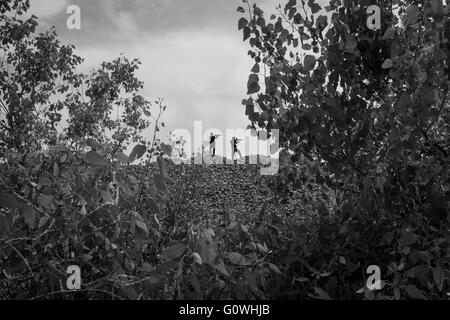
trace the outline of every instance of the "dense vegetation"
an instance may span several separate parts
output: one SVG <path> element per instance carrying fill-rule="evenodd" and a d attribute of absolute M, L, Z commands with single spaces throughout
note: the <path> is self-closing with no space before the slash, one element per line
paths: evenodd
<path fill-rule="evenodd" d="M 381 1 L 381 31 L 366 28 L 366 7 L 374 1 L 330 0 L 326 16 L 315 1 L 291 1 L 268 16 L 257 6 L 244 1 L 238 26 L 250 46 L 249 56 L 256 61 L 248 81 L 248 98 L 242 102 L 254 128 L 280 129 L 280 170 L 277 176 L 259 177 L 256 166 L 201 166 L 173 165 L 169 159 L 172 147 L 158 142 L 157 135 L 165 106 L 162 100 L 148 101 L 138 93 L 143 85 L 135 75 L 140 62 L 123 57 L 104 63 L 89 75 L 76 72 L 82 59 L 74 54 L 72 46 L 61 45 L 54 30 L 37 34 L 37 17 L 22 18 L 30 4 L 23 0 L 0 0 L 0 109 L 0 167 L 0 299 L 52 299 L 95 298 L 130 299 L 362 299 L 447 299 L 450 285 L 450 255 L 449 122 L 448 92 L 450 76 L 449 10 L 439 1 Z M 65 287 L 68 265 L 80 265 L 83 277 L 82 290 L 68 292 Z M 384 288 L 373 292 L 366 289 L 367 266 L 380 265 Z M 151 124 L 154 133 L 149 140 L 141 134 Z M 123 153 L 130 143 L 136 144 L 130 156 Z M 140 158 L 142 166 L 129 165 Z"/>

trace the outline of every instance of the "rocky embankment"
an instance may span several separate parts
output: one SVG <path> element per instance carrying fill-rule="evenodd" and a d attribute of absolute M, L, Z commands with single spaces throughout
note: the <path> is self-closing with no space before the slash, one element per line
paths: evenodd
<path fill-rule="evenodd" d="M 259 180 L 260 174 L 258 165 L 250 164 L 246 163 L 234 164 L 182 164 L 176 165 L 172 163 L 167 164 L 168 179 L 166 179 L 167 188 L 173 199 L 180 202 L 184 202 L 193 211 L 195 215 L 201 215 L 222 210 L 233 211 L 243 214 L 253 212 L 261 207 L 265 202 L 271 210 L 279 211 L 273 199 L 274 193 L 263 183 Z M 126 171 L 138 177 L 145 174 L 145 167 L 141 166 L 129 166 Z M 150 170 L 150 175 L 154 175 L 160 173 L 157 163 L 151 165 Z"/>

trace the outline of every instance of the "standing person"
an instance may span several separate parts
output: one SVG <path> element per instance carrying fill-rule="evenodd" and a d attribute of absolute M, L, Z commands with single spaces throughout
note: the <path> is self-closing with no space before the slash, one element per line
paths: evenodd
<path fill-rule="evenodd" d="M 211 154 L 213 158 L 215 155 L 215 140 L 221 135 L 215 135 L 212 133 L 210 133 L 210 137 L 209 144 L 210 156 Z"/>
<path fill-rule="evenodd" d="M 236 152 L 238 153 L 240 158 L 242 158 L 242 154 L 241 153 L 238 149 L 237 146 L 240 140 L 242 139 L 236 139 L 238 138 L 234 137 L 231 139 L 232 151 L 232 160 L 234 160 L 234 156 Z"/>

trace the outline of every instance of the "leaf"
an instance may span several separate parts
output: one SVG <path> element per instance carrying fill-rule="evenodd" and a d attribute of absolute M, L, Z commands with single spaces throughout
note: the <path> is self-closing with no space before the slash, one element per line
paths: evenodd
<path fill-rule="evenodd" d="M 413 285 L 408 285 L 405 289 L 406 292 L 411 299 L 417 299 L 426 300 L 427 298 L 423 293 L 423 292 Z"/>
<path fill-rule="evenodd" d="M 216 261 L 217 255 L 215 248 L 215 245 L 208 239 L 207 238 L 209 237 L 202 236 L 202 238 L 198 240 L 197 241 L 197 245 L 199 253 L 201 255 L 203 262 L 212 265 L 214 265 L 215 261 Z"/>
<path fill-rule="evenodd" d="M 9 235 L 11 232 L 10 219 L 7 218 L 0 215 L 0 235 L 7 234 L 5 235 Z"/>
<path fill-rule="evenodd" d="M 391 231 L 386 233 L 382 237 L 380 245 L 390 245 L 394 239 L 395 235 L 395 231 Z"/>
<path fill-rule="evenodd" d="M 136 177 L 132 175 L 128 175 L 127 177 L 128 179 L 131 183 L 132 184 L 137 184 L 138 182 L 138 181 Z"/>
<path fill-rule="evenodd" d="M 389 27 L 384 34 L 382 40 L 389 40 L 394 38 L 395 34 L 395 32 L 394 28 L 390 27 Z"/>
<path fill-rule="evenodd" d="M 112 197 L 109 192 L 103 190 L 99 193 L 101 193 L 101 197 L 102 197 L 104 202 L 106 203 L 104 204 L 114 204 L 114 201 Z"/>
<path fill-rule="evenodd" d="M 397 286 L 395 289 L 394 287 L 394 296 L 396 300 L 400 300 L 401 299 L 401 295 L 400 290 Z"/>
<path fill-rule="evenodd" d="M 259 76 L 255 74 L 251 74 L 249 77 L 248 82 L 248 84 L 254 83 L 258 83 L 259 81 Z"/>
<path fill-rule="evenodd" d="M 108 166 L 109 164 L 107 160 L 95 151 L 89 151 L 86 155 L 86 159 L 91 165 L 98 166 Z"/>
<path fill-rule="evenodd" d="M 243 7 L 239 6 L 237 9 L 237 12 L 245 13 L 245 11 Z"/>
<path fill-rule="evenodd" d="M 60 162 L 63 163 L 67 160 L 68 156 L 67 152 L 66 154 L 65 152 L 60 158 Z"/>
<path fill-rule="evenodd" d="M 269 268 L 274 272 L 278 274 L 282 274 L 282 273 L 278 267 L 274 264 L 270 263 L 268 263 Z"/>
<path fill-rule="evenodd" d="M 248 89 L 247 93 L 248 95 L 256 93 L 258 93 L 261 89 L 258 83 L 252 83 L 248 85 Z"/>
<path fill-rule="evenodd" d="M 155 270 L 155 268 L 151 266 L 148 262 L 144 262 L 142 265 L 142 270 L 145 272 L 149 273 Z"/>
<path fill-rule="evenodd" d="M 297 1 L 295 0 L 289 0 L 287 4 L 285 5 L 285 9 L 286 11 L 297 5 Z"/>
<path fill-rule="evenodd" d="M 414 5 L 409 5 L 406 10 L 406 14 L 402 17 L 404 24 L 407 25 L 416 23 L 418 19 L 420 14 L 420 10 Z"/>
<path fill-rule="evenodd" d="M 444 12 L 443 1 L 441 0 L 432 0 L 431 3 L 432 10 L 433 14 L 438 15 L 442 15 Z"/>
<path fill-rule="evenodd" d="M 357 47 L 357 42 L 356 37 L 352 34 L 346 39 L 345 44 L 345 50 L 348 52 L 353 53 L 354 51 Z"/>
<path fill-rule="evenodd" d="M 218 258 L 213 265 L 213 267 L 219 271 L 226 276 L 230 276 L 230 275 L 222 259 Z"/>
<path fill-rule="evenodd" d="M 143 230 L 148 236 L 149 232 L 148 228 L 145 222 L 141 220 L 137 219 L 136 218 L 135 224 L 136 222 L 136 226 L 140 228 L 142 230 Z"/>
<path fill-rule="evenodd" d="M 146 201 L 147 207 L 152 213 L 159 213 L 159 208 L 157 203 L 154 199 L 150 198 L 149 197 Z"/>
<path fill-rule="evenodd" d="M 254 63 L 256 64 L 252 67 L 251 72 L 255 73 L 259 73 L 260 71 L 260 67 L 258 63 Z"/>
<path fill-rule="evenodd" d="M 94 140 L 92 139 L 88 139 L 86 143 L 89 146 L 94 149 L 100 149 L 101 147 L 101 145 Z"/>
<path fill-rule="evenodd" d="M 317 13 L 321 10 L 321 6 L 319 4 L 315 3 L 311 3 L 310 6 L 312 14 L 316 14 Z"/>
<path fill-rule="evenodd" d="M 167 191 L 164 178 L 161 174 L 156 174 L 158 175 L 154 175 L 154 181 L 156 186 L 158 190 L 163 191 Z"/>
<path fill-rule="evenodd" d="M 403 247 L 410 246 L 417 242 L 417 237 L 414 233 L 406 231 L 402 231 L 402 234 L 399 240 L 398 241 L 399 246 Z"/>
<path fill-rule="evenodd" d="M 18 201 L 15 196 L 10 194 L 5 193 L 1 192 L 3 193 L 0 193 L 0 207 L 11 208 L 9 209 L 21 208 L 22 206 Z"/>
<path fill-rule="evenodd" d="M 203 263 L 200 255 L 196 252 L 195 252 L 190 256 L 193 258 L 194 262 L 198 264 L 202 264 Z"/>
<path fill-rule="evenodd" d="M 367 289 L 368 291 L 367 287 L 363 287 L 356 291 L 357 294 L 362 294 L 366 292 Z"/>
<path fill-rule="evenodd" d="M 30 228 L 34 228 L 36 220 L 36 214 L 34 209 L 30 206 L 26 206 L 22 208 L 22 215 L 24 218 L 25 222 L 29 227 Z"/>
<path fill-rule="evenodd" d="M 249 263 L 246 257 L 237 252 L 231 252 L 225 254 L 226 258 L 232 263 L 238 265 L 248 265 Z"/>
<path fill-rule="evenodd" d="M 425 88 L 418 90 L 419 95 L 418 97 L 418 101 L 424 105 L 428 107 L 439 101 L 439 94 L 435 88 L 431 87 L 425 87 Z"/>
<path fill-rule="evenodd" d="M 130 156 L 128 156 L 124 153 L 120 151 L 116 154 L 116 158 L 119 162 L 124 163 L 128 163 L 129 157 Z"/>
<path fill-rule="evenodd" d="M 254 105 L 246 105 L 246 109 L 245 113 L 246 115 L 250 115 L 254 113 Z"/>
<path fill-rule="evenodd" d="M 265 19 L 261 16 L 257 19 L 256 23 L 259 27 L 264 28 L 266 24 Z"/>
<path fill-rule="evenodd" d="M 125 294 L 127 298 L 131 301 L 133 301 L 138 300 L 140 296 L 139 295 L 136 290 L 132 287 L 128 286 L 122 286 L 121 288 L 120 286 L 120 291 L 124 294 Z"/>
<path fill-rule="evenodd" d="M 305 22 L 304 18 L 303 17 L 300 13 L 296 13 L 298 14 L 295 14 L 293 18 L 293 22 L 296 24 L 301 24 Z M 305 36 L 303 35 L 300 37 L 302 38 Z"/>
<path fill-rule="evenodd" d="M 66 145 L 62 143 L 61 143 L 59 144 L 58 144 L 54 146 L 50 147 L 50 150 L 59 151 L 57 152 L 62 152 L 67 150 Z"/>
<path fill-rule="evenodd" d="M 40 229 L 45 226 L 46 226 L 48 222 L 50 219 L 49 217 L 45 216 L 43 217 L 39 220 L 38 228 Z"/>
<path fill-rule="evenodd" d="M 252 238 L 251 234 L 250 234 L 247 226 L 240 224 L 239 223 L 240 231 L 240 235 L 242 236 L 246 239 L 250 240 Z"/>
<path fill-rule="evenodd" d="M 313 70 L 311 69 L 315 69 L 314 68 L 316 61 L 315 57 L 311 55 L 306 55 L 304 61 L 304 68 L 308 71 Z"/>
<path fill-rule="evenodd" d="M 328 17 L 324 15 L 322 15 L 318 17 L 316 21 L 316 27 L 320 30 L 325 29 L 328 24 Z"/>
<path fill-rule="evenodd" d="M 437 268 L 433 268 L 433 279 L 439 291 L 442 291 L 444 283 L 445 277 L 445 275 L 443 269 L 439 266 L 435 267 Z"/>
<path fill-rule="evenodd" d="M 269 251 L 268 250 L 266 246 L 259 243 L 256 243 L 256 246 L 259 251 L 264 254 L 265 254 Z"/>
<path fill-rule="evenodd" d="M 55 160 L 53 167 L 53 175 L 56 177 L 58 177 L 60 173 L 60 169 L 56 161 Z"/>
<path fill-rule="evenodd" d="M 425 282 L 429 275 L 430 267 L 425 264 L 421 264 L 423 265 L 418 265 L 409 269 L 405 273 L 406 276 L 420 280 L 425 280 Z M 408 246 L 407 248 L 406 252 L 410 251 Z M 400 265 L 397 270 L 401 271 Z M 404 268 L 404 264 L 402 264 L 403 266 Z"/>
<path fill-rule="evenodd" d="M 160 174 L 164 177 L 168 177 L 166 161 L 163 157 L 159 156 L 158 155 L 157 160 L 158 166 L 160 170 Z"/>
<path fill-rule="evenodd" d="M 176 244 L 166 249 L 159 255 L 159 259 L 166 261 L 172 261 L 180 257 L 186 250 L 187 249 L 186 245 L 180 244 Z"/>
<path fill-rule="evenodd" d="M 247 26 L 248 24 L 248 23 L 247 19 L 246 19 L 242 17 L 242 18 L 239 19 L 238 24 L 238 30 L 240 30 Z"/>
<path fill-rule="evenodd" d="M 247 94 L 251 94 L 256 93 L 261 89 L 258 83 L 259 82 L 259 78 L 257 74 L 251 74 L 248 78 L 247 86 L 248 92 L 247 90 Z"/>
<path fill-rule="evenodd" d="M 38 204 L 43 208 L 48 209 L 50 209 L 52 204 L 53 204 L 54 200 L 54 196 L 44 195 L 40 195 L 37 200 Z"/>
<path fill-rule="evenodd" d="M 93 259 L 92 255 L 85 253 L 80 255 L 80 259 L 84 262 L 87 263 Z"/>
<path fill-rule="evenodd" d="M 254 15 L 257 16 L 261 16 L 263 15 L 263 11 L 258 7 L 257 8 L 254 4 Z"/>
<path fill-rule="evenodd" d="M 252 97 L 247 98 L 249 99 L 244 99 L 243 98 L 242 105 L 246 106 L 247 105 L 253 105 L 254 103 Z"/>
<path fill-rule="evenodd" d="M 144 145 L 140 144 L 137 144 L 133 149 L 129 157 L 128 162 L 131 163 L 136 160 L 140 159 L 145 153 L 146 152 L 146 148 Z"/>
<path fill-rule="evenodd" d="M 248 90 L 247 94 L 253 94 L 259 92 L 260 88 L 259 83 L 258 85 L 259 79 L 259 78 L 257 74 L 251 74 L 249 77 L 247 85 Z"/>
<path fill-rule="evenodd" d="M 244 38 L 243 36 L 243 41 L 245 41 L 250 37 L 251 33 L 251 29 L 247 26 L 245 28 L 244 26 L 243 32 Z"/>
<path fill-rule="evenodd" d="M 386 59 L 382 65 L 383 70 L 384 69 L 388 69 L 393 67 L 393 61 L 390 59 Z"/>
<path fill-rule="evenodd" d="M 173 155 L 172 154 L 172 146 L 162 143 L 160 147 L 161 147 L 161 151 L 165 154 L 169 156 Z"/>
<path fill-rule="evenodd" d="M 331 297 L 322 289 L 318 287 L 315 287 L 314 290 L 317 295 L 321 298 L 325 300 L 331 300 Z"/>
<path fill-rule="evenodd" d="M 117 140 L 121 140 L 123 137 L 123 135 L 117 132 L 113 134 L 112 137 L 113 139 Z"/>
<path fill-rule="evenodd" d="M 318 275 L 321 277 L 328 277 L 333 273 L 331 272 L 323 272 Z"/>

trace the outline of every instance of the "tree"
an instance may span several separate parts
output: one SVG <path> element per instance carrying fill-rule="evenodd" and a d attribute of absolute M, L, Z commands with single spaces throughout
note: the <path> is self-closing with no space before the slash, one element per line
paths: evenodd
<path fill-rule="evenodd" d="M 398 177 L 409 170 L 433 163 L 441 165 L 448 160 L 448 126 L 444 124 L 449 115 L 447 99 L 450 70 L 447 55 L 449 51 L 448 33 L 449 25 L 447 9 L 439 5 L 439 1 L 391 1 L 382 3 L 381 30 L 373 31 L 366 27 L 366 8 L 372 1 L 331 1 L 326 8 L 327 16 L 315 1 L 301 2 L 289 1 L 283 9 L 279 7 L 276 15 L 271 15 L 272 22 L 266 22 L 263 11 L 255 5 L 248 4 L 247 12 L 248 18 L 241 18 L 240 26 L 252 49 L 248 54 L 256 61 L 248 82 L 249 94 L 259 94 L 243 101 L 252 124 L 269 129 L 276 128 L 280 130 L 280 142 L 285 148 L 295 152 L 294 161 L 301 155 L 324 163 L 329 172 L 343 181 L 353 180 L 356 184 L 366 183 L 368 189 L 376 179 L 384 181 Z M 428 178 L 439 184 L 448 173 L 442 166 L 442 171 Z M 326 24 L 331 13 L 331 25 Z M 260 93 L 259 81 L 264 88 Z M 378 186 L 384 188 L 384 182 Z"/>
<path fill-rule="evenodd" d="M 143 142 L 140 133 L 149 126 L 150 110 L 151 103 L 137 92 L 142 88 L 142 83 L 134 74 L 141 63 L 136 59 L 131 61 L 124 57 L 102 63 L 100 69 L 85 75 L 75 72 L 83 59 L 74 53 L 74 45 L 61 45 L 54 28 L 44 33 L 36 34 L 37 18 L 33 15 L 25 21 L 21 21 L 21 15 L 29 9 L 29 1 L 2 1 L 0 12 L 3 23 L 0 27 L 2 41 L 0 45 L 1 65 L 0 100 L 1 108 L 1 137 L 3 150 L 17 151 L 24 156 L 34 150 L 39 150 L 44 146 L 55 145 L 60 135 L 82 147 L 89 138 L 102 143 L 109 143 L 114 152 L 122 151 L 130 142 Z M 68 126 L 63 118 L 68 113 Z M 156 105 L 161 105 L 161 101 L 155 101 Z"/>
<path fill-rule="evenodd" d="M 1 67 L 0 78 L 1 129 L 2 151 L 13 150 L 24 154 L 51 142 L 56 139 L 57 124 L 62 120 L 60 112 L 65 105 L 64 101 L 56 97 L 67 93 L 71 87 L 78 87 L 80 82 L 74 70 L 82 60 L 73 53 L 74 46 L 61 45 L 54 29 L 36 35 L 37 18 L 33 15 L 25 21 L 21 20 L 21 15 L 29 9 L 29 1 L 0 1 L 0 15 L 2 22 L 0 29 L 0 36 L 2 40 L 0 44 Z"/>
<path fill-rule="evenodd" d="M 245 15 L 239 20 L 238 27 L 251 48 L 248 53 L 255 62 L 248 80 L 248 97 L 243 103 L 253 127 L 280 130 L 280 145 L 295 154 L 283 153 L 291 162 L 280 170 L 281 181 L 299 186 L 305 173 L 314 181 L 332 187 L 338 196 L 338 206 L 334 208 L 341 229 L 334 232 L 328 230 L 329 244 L 322 243 L 322 249 L 330 245 L 343 250 L 350 243 L 355 245 L 352 255 L 357 256 L 358 244 L 369 252 L 378 250 L 376 245 L 383 236 L 390 246 L 405 246 L 407 238 L 423 237 L 420 248 L 427 250 L 426 243 L 431 240 L 427 233 L 431 225 L 440 232 L 436 236 L 444 241 L 446 232 L 442 227 L 448 217 L 450 195 L 448 189 L 449 173 L 449 114 L 448 96 L 450 75 L 449 8 L 443 6 L 441 0 L 421 1 L 374 1 L 332 0 L 323 8 L 315 0 L 303 1 L 289 0 L 284 7 L 279 6 L 269 19 L 257 5 L 244 0 L 244 5 L 237 10 Z M 368 5 L 378 5 L 381 12 L 381 30 L 369 30 L 366 25 Z M 387 252 L 378 258 L 386 264 L 397 263 L 396 258 Z M 305 163 L 305 158 L 314 163 L 309 169 L 299 173 L 298 166 Z M 321 206 L 317 211 L 323 215 L 333 208 Z M 439 264 L 439 255 L 426 261 Z M 398 288 L 394 290 L 395 297 L 401 297 Z M 336 258 L 336 249 L 329 253 Z"/>
<path fill-rule="evenodd" d="M 150 190 L 154 185 L 147 175 L 139 181 L 132 175 L 123 172 L 123 165 L 142 158 L 146 153 L 155 154 L 159 147 L 156 134 L 161 116 L 166 107 L 160 99 L 152 104 L 139 94 L 143 84 L 135 75 L 140 62 L 122 57 L 112 61 L 102 63 L 99 69 L 86 75 L 77 73 L 77 68 L 83 59 L 74 54 L 74 46 L 61 44 L 54 29 L 36 35 L 37 19 L 34 15 L 23 22 L 23 15 L 29 8 L 29 1 L 0 1 L 1 68 L 0 77 L 1 130 L 0 219 L 0 296 L 12 298 L 49 297 L 54 290 L 58 292 L 68 263 L 82 265 L 87 292 L 94 296 L 98 291 L 86 284 L 106 275 L 113 279 L 105 285 L 102 294 L 114 296 L 113 287 L 129 298 L 136 298 L 135 290 L 124 286 L 116 277 L 125 273 L 136 274 L 136 264 L 142 262 L 137 258 L 145 248 L 145 241 L 150 237 L 149 220 L 142 215 L 151 203 Z M 147 142 L 142 133 L 150 124 L 152 105 L 158 106 L 153 140 Z M 138 143 L 128 157 L 122 151 L 131 143 Z"/>

